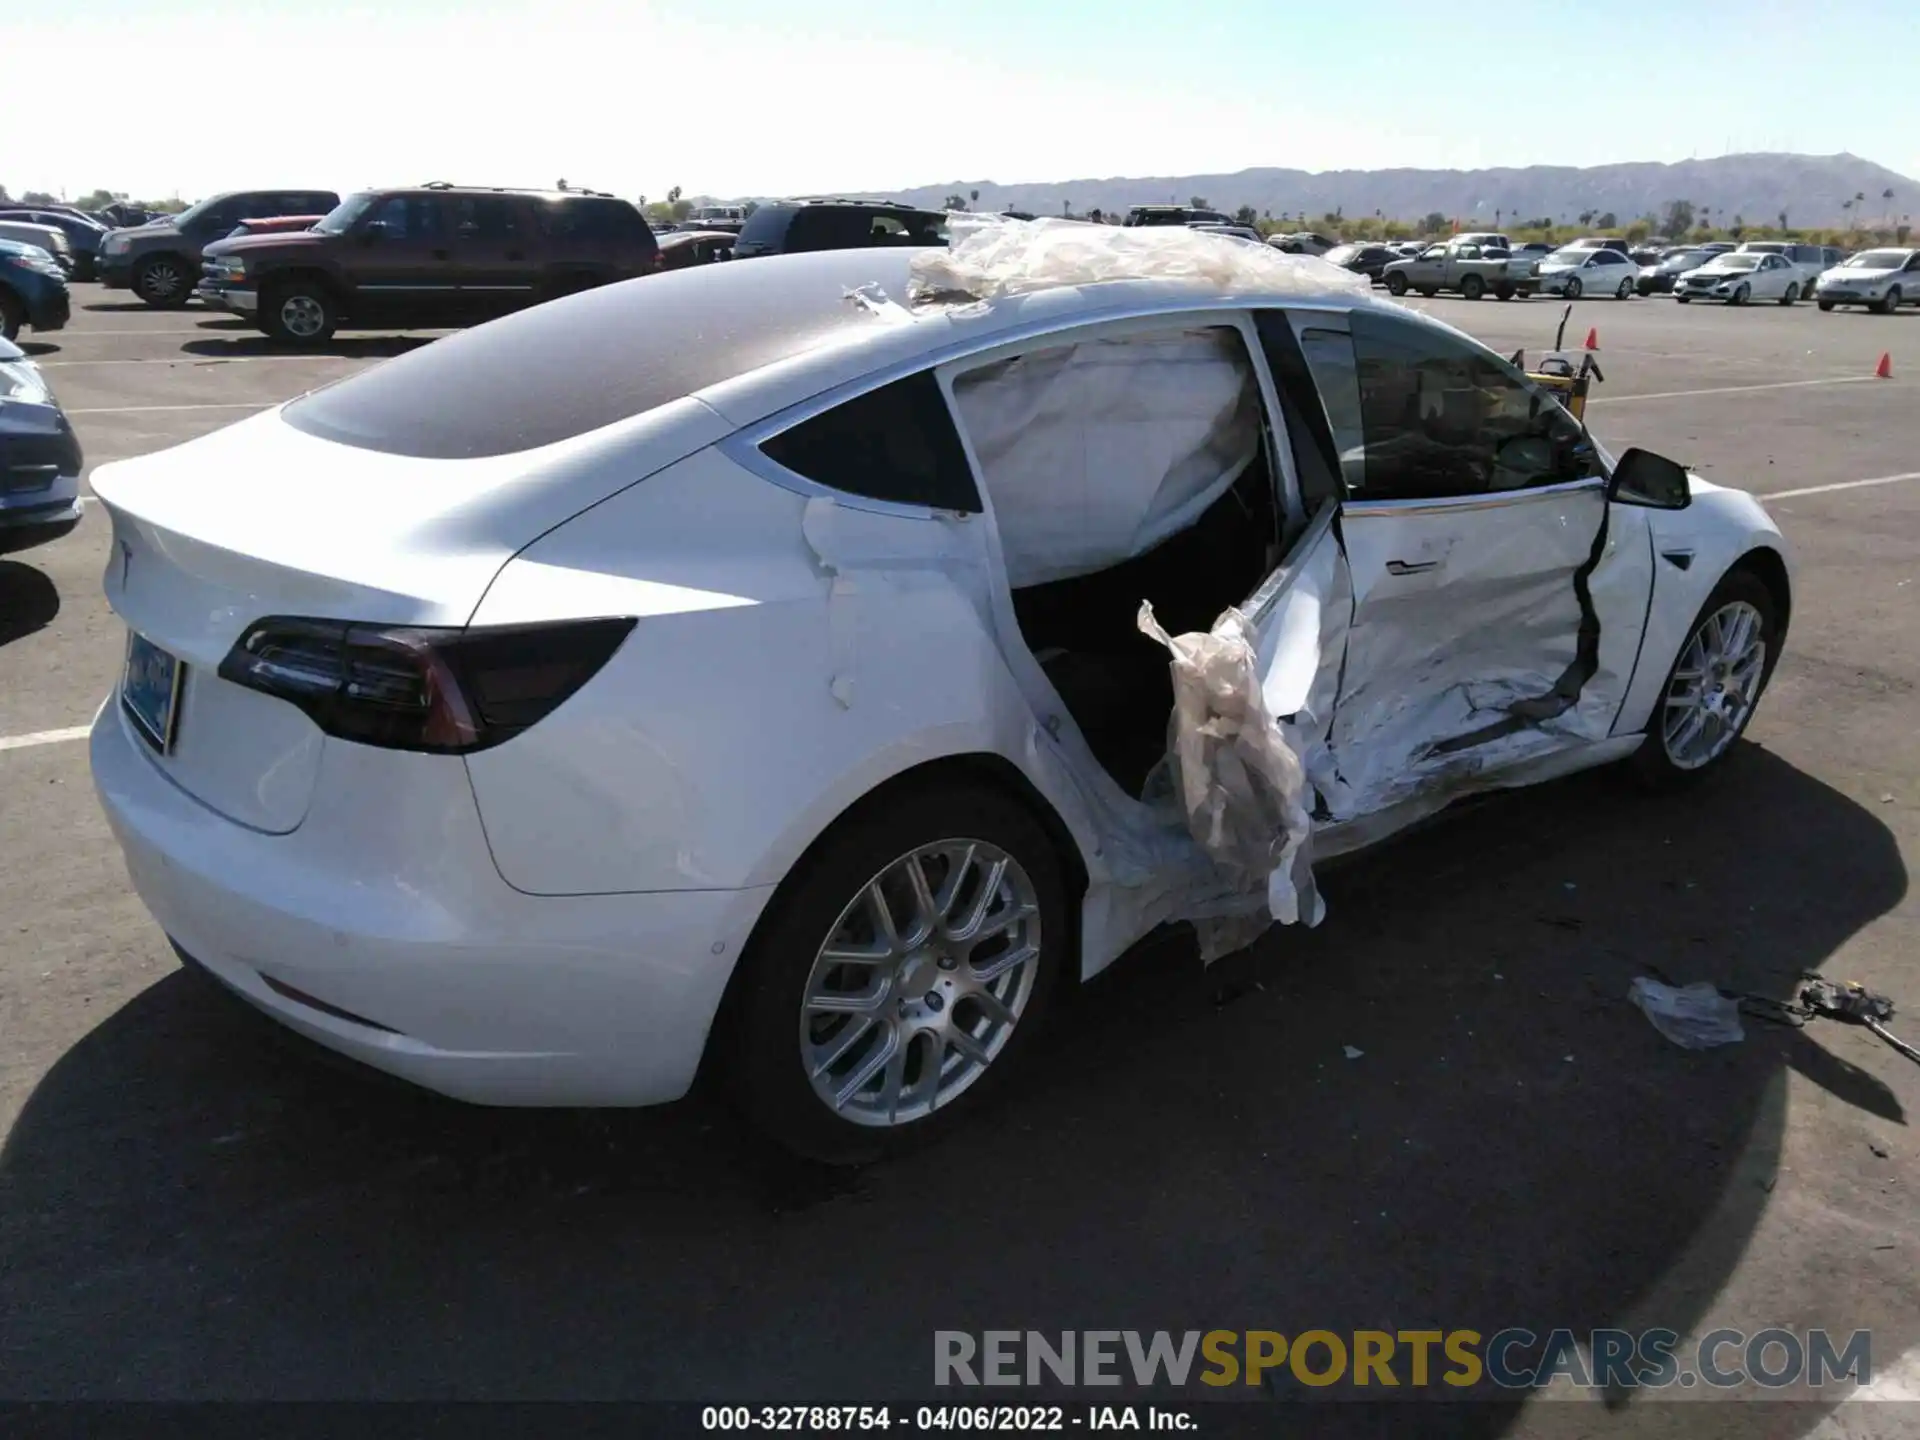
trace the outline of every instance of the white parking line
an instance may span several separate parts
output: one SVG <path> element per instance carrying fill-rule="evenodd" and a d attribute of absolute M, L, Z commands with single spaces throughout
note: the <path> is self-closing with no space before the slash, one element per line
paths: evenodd
<path fill-rule="evenodd" d="M 1588 406 L 1702 396 L 1860 383 L 1891 384 L 1872 375 L 1823 378 L 1783 382 L 1703 388 L 1665 392 L 1654 392 L 1639 394 L 1594 396 L 1588 400 Z"/>
<path fill-rule="evenodd" d="M 1920 470 L 1887 476 L 1847 481 L 1767 493 L 1757 493 L 1755 497 L 1763 502 L 1863 488 L 1882 486 L 1911 481 L 1920 480 Z"/>
<path fill-rule="evenodd" d="M 259 410 L 271 408 L 283 402 L 235 402 L 119 407 L 107 407 L 68 409 L 67 415 L 96 415 L 214 410 L 248 409 Z"/>
<path fill-rule="evenodd" d="M 28 748 L 83 739 L 90 734 L 91 725 L 28 733 L 22 735 L 0 738 L 0 751 Z"/>

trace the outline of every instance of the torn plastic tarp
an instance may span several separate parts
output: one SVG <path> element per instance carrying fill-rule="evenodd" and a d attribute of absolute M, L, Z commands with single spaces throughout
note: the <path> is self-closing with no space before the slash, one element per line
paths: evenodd
<path fill-rule="evenodd" d="M 1189 832 L 1239 890 L 1264 891 L 1272 920 L 1317 925 L 1325 911 L 1312 879 L 1307 848 L 1311 827 L 1304 765 L 1266 705 L 1256 663 L 1256 649 L 1244 614 L 1229 609 L 1207 634 L 1168 635 L 1155 621 L 1150 603 L 1142 603 L 1138 627 L 1171 651 L 1175 700 L 1170 726 L 1171 769 Z"/>
<path fill-rule="evenodd" d="M 1093 573 L 1144 553 L 1191 525 L 1227 490 L 1258 452 L 1261 402 L 1243 339 L 1235 330 L 1218 327 L 1104 338 L 1033 352 L 964 373 L 954 383 L 954 398 L 992 501 L 1009 583 L 1017 588 Z"/>
<path fill-rule="evenodd" d="M 1178 226 L 1121 227 L 1050 218 L 1026 222 L 997 217 L 951 216 L 948 247 L 923 249 L 912 259 L 909 276 L 909 303 L 922 305 L 961 300 L 984 301 L 1058 287 L 1131 279 L 1181 283 L 1222 293 L 1307 296 L 1344 292 L 1370 294 L 1370 281 L 1315 257 L 1293 255 Z"/>

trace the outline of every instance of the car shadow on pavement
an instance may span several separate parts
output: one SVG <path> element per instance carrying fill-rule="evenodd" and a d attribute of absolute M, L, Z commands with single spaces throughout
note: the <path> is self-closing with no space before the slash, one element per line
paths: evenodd
<path fill-rule="evenodd" d="M 134 313 L 139 312 L 168 313 L 184 313 L 185 307 L 154 306 L 138 300 L 125 300 L 123 301 L 98 301 L 86 303 L 79 307 L 89 311 L 113 313 Z"/>
<path fill-rule="evenodd" d="M 21 351 L 30 358 L 38 357 L 59 352 L 62 347 L 58 344 L 45 341 L 20 339 L 14 342 Z"/>
<path fill-rule="evenodd" d="M 1640 1320 L 1686 1333 L 1731 1273 L 1771 1191 L 1784 1130 L 1787 1070 L 1876 1115 L 1900 1113 L 1887 1087 L 1824 1050 L 1820 1035 L 1750 1024 L 1744 1042 L 1701 1054 L 1674 1048 L 1625 999 L 1630 980 L 1648 969 L 1778 996 L 1905 896 L 1907 878 L 1891 833 L 1850 799 L 1750 744 L 1721 778 L 1687 797 L 1644 799 L 1602 774 L 1502 797 L 1326 874 L 1328 920 L 1202 970 L 1182 943 L 1147 943 L 1076 997 L 1020 1090 L 931 1148 L 854 1172 L 828 1171 L 772 1154 L 705 1095 L 650 1113 L 488 1111 L 461 1106 L 327 1063 L 194 976 L 170 973 L 97 1025 L 44 1075 L 0 1151 L 0 1326 L 9 1334 L 6 1390 L 39 1396 L 816 1399 L 930 1398 L 935 1329 L 1080 1329 L 1588 1329 L 1624 1321 L 1657 1286 L 1670 1310 Z M 1448 1434 L 1498 1435 L 1515 1423 L 1517 1405 L 1498 1397 L 1450 1417 Z M 1362 1407 L 1315 1406 L 1317 1432 L 1338 1430 Z M 946 1400 L 1035 1398 L 1035 1392 L 946 1393 Z M 1217 1394 L 1266 1403 L 1264 1387 Z"/>
<path fill-rule="evenodd" d="M 0 647 L 11 643 L 42 629 L 53 621 L 60 609 L 60 598 L 56 584 L 43 572 L 34 566 L 0 558 Z"/>
<path fill-rule="evenodd" d="M 304 356 L 319 355 L 358 358 L 387 358 L 399 355 L 431 343 L 433 337 L 409 335 L 337 336 L 322 345 L 298 346 L 275 341 L 256 334 L 247 338 L 227 339 L 211 338 L 186 340 L 180 347 L 184 353 L 217 358 Z"/>

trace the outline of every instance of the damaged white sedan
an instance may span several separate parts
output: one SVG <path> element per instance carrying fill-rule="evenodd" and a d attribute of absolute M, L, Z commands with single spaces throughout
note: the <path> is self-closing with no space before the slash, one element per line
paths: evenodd
<path fill-rule="evenodd" d="M 1640 451 L 1614 460 L 1521 372 L 1463 334 L 1383 300 L 1334 266 L 1172 231 L 982 221 L 939 252 L 835 251 L 684 271 L 570 297 L 438 342 L 202 439 L 95 473 L 114 536 L 104 585 L 130 632 L 124 677 L 93 724 L 92 771 L 136 888 L 178 950 L 260 1009 L 322 1044 L 451 1096 L 503 1105 L 647 1105 L 683 1095 L 707 1056 L 755 1118 L 797 1150 L 839 1159 L 936 1128 L 1009 1078 L 1059 986 L 1093 975 L 1160 923 L 1193 921 L 1210 958 L 1281 922 L 1318 923 L 1312 860 L 1379 838 L 1459 797 L 1627 758 L 1654 782 L 1696 777 L 1728 756 L 1777 661 L 1791 606 L 1785 545 L 1758 503 Z"/>

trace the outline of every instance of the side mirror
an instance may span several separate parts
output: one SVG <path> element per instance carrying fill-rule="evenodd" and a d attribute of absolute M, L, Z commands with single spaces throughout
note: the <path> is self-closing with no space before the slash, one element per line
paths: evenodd
<path fill-rule="evenodd" d="M 1686 469 L 1679 463 L 1649 451 L 1634 448 L 1626 451 L 1620 458 L 1611 475 L 1608 490 L 1609 499 L 1652 508 L 1675 510 L 1688 508 L 1692 495 Z"/>

